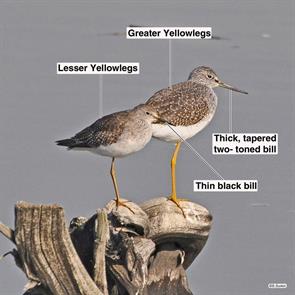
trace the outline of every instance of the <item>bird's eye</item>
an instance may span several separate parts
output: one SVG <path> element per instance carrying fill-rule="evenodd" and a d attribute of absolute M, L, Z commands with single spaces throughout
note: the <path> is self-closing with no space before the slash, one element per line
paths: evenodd
<path fill-rule="evenodd" d="M 209 74 L 206 76 L 210 79 L 214 78 L 213 77 L 213 76 Z"/>
<path fill-rule="evenodd" d="M 147 115 L 152 115 L 148 112 L 146 112 Z"/>

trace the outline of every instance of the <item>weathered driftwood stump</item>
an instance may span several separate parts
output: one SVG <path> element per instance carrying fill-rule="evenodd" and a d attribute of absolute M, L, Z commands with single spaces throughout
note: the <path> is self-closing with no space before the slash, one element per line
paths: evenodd
<path fill-rule="evenodd" d="M 98 211 L 89 219 L 78 217 L 72 220 L 68 230 L 65 221 L 63 208 L 56 205 L 35 205 L 20 201 L 15 207 L 15 231 L 0 223 L 0 232 L 17 246 L 11 253 L 14 257 L 17 265 L 23 270 L 29 281 L 26 287 L 25 295 L 128 295 L 192 294 L 189 289 L 185 270 L 189 267 L 206 243 L 211 224 L 212 218 L 207 209 L 197 204 L 190 202 L 182 202 L 186 218 L 176 206 L 165 198 L 157 198 L 149 201 L 139 206 L 131 202 L 127 204 L 135 213 L 124 207 L 116 208 L 113 200 L 103 209 Z"/>

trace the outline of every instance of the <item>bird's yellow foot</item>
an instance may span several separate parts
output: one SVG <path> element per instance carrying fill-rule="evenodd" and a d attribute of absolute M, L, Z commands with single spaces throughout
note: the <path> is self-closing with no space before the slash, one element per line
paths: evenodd
<path fill-rule="evenodd" d="M 176 204 L 176 205 L 181 211 L 184 217 L 186 218 L 184 211 L 180 204 L 181 201 L 188 201 L 188 199 L 177 198 L 176 196 L 171 196 L 167 199 L 169 200 Z"/>
<path fill-rule="evenodd" d="M 127 201 L 124 201 L 120 199 L 115 199 L 116 205 L 117 210 L 119 206 L 121 206 L 125 207 L 130 210 L 134 215 L 135 213 L 126 203 L 130 202 L 126 200 Z"/>

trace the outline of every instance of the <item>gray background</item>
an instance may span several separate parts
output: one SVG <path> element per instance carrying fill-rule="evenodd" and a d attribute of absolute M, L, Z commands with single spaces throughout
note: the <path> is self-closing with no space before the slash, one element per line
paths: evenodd
<path fill-rule="evenodd" d="M 219 106 L 213 122 L 189 142 L 227 179 L 259 179 L 259 193 L 193 193 L 192 179 L 216 178 L 209 169 L 184 146 L 180 153 L 177 170 L 179 195 L 205 205 L 214 216 L 214 223 L 208 243 L 188 272 L 190 284 L 194 293 L 205 295 L 252 294 L 294 294 L 294 168 L 293 164 L 294 140 L 293 98 L 294 93 L 294 1 L 266 1 L 168 1 L 102 1 L 60 2 L 55 4 L 51 1 L 0 1 L 0 8 L 0 195 L 1 201 L 0 220 L 13 227 L 13 206 L 19 199 L 39 203 L 58 203 L 64 206 L 68 219 L 78 215 L 90 216 L 96 208 L 104 206 L 114 195 L 109 175 L 110 159 L 83 153 L 68 152 L 54 144 L 55 140 L 70 136 L 96 119 L 99 111 L 99 76 L 76 75 L 66 76 L 56 75 L 56 61 L 120 61 L 141 62 L 141 74 L 130 76 L 109 75 L 103 77 L 104 114 L 128 108 L 146 100 L 156 91 L 168 85 L 168 40 L 128 40 L 122 35 L 113 33 L 124 33 L 126 25 L 133 24 L 158 26 L 212 26 L 214 35 L 223 38 L 219 40 L 194 40 L 172 41 L 172 83 L 185 80 L 192 69 L 198 65 L 211 65 L 224 81 L 249 91 L 249 96 L 234 94 L 233 100 L 233 131 L 238 132 L 279 132 L 279 156 L 212 156 L 211 151 L 211 133 L 228 131 L 228 91 L 221 89 L 216 90 L 219 97 Z M 173 145 L 154 140 L 142 151 L 117 162 L 119 183 L 123 196 L 137 202 L 161 195 L 168 195 L 170 191 L 169 163 Z M 15 266 L 11 257 L 0 261 L 0 294 L 20 294 L 27 279 Z M 281 282 L 289 284 L 287 289 L 278 291 L 266 288 L 269 282 Z M 0 242 L 1 253 L 10 250 L 12 245 L 1 236 Z"/>

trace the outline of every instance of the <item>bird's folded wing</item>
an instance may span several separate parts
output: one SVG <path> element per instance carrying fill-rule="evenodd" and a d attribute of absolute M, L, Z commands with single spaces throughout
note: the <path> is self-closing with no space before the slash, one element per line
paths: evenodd
<path fill-rule="evenodd" d="M 159 117 L 174 126 L 180 125 L 184 126 L 193 125 L 197 123 L 208 115 L 210 110 L 209 109 L 208 97 L 213 95 L 212 91 L 207 87 L 203 85 L 195 83 L 191 81 L 187 81 L 173 85 L 169 88 L 163 89 L 155 93 L 145 104 L 152 106 L 158 113 Z"/>
<path fill-rule="evenodd" d="M 101 118 L 75 135 L 75 136 L 71 138 L 77 142 L 77 146 L 82 147 L 97 147 L 101 145 L 109 145 L 116 142 L 122 133 L 127 119 L 127 112 L 118 112 L 105 116 Z"/>

